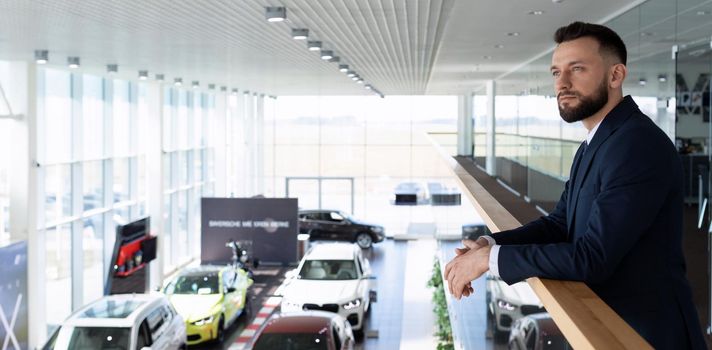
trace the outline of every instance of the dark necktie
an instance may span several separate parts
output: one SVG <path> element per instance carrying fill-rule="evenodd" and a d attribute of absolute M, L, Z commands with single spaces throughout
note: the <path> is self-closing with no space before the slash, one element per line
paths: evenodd
<path fill-rule="evenodd" d="M 581 146 L 581 151 L 578 157 L 575 161 L 573 172 L 570 181 L 571 179 L 571 186 L 575 185 L 574 184 L 575 179 L 578 173 L 579 167 L 583 157 L 584 157 L 587 147 L 587 141 L 584 141 Z"/>

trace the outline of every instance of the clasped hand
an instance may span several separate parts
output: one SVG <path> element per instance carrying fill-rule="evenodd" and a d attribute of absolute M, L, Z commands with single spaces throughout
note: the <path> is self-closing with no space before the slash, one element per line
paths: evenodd
<path fill-rule="evenodd" d="M 463 240 L 464 247 L 455 249 L 456 256 L 446 265 L 444 275 L 448 283 L 449 292 L 458 300 L 462 297 L 467 297 L 474 292 L 470 282 L 476 279 L 489 270 L 489 256 L 491 248 L 483 238 L 476 241 L 470 240 Z"/>

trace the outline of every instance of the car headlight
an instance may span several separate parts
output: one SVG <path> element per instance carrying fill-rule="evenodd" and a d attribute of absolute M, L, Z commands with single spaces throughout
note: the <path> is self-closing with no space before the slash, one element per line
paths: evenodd
<path fill-rule="evenodd" d="M 383 232 L 383 228 L 381 227 L 371 227 L 371 231 L 378 234 L 378 233 L 382 233 Z"/>
<path fill-rule="evenodd" d="M 517 307 L 517 305 L 515 305 L 506 301 L 502 300 L 498 300 L 497 302 L 497 306 L 501 309 L 503 309 L 507 311 L 512 311 L 516 309 Z"/>
<path fill-rule="evenodd" d="M 352 300 L 344 304 L 342 304 L 342 307 L 346 310 L 351 310 L 356 308 L 360 306 L 361 304 L 361 299 L 359 298 Z"/>
<path fill-rule="evenodd" d="M 204 318 L 193 322 L 191 323 L 197 326 L 201 326 L 212 323 L 213 319 L 213 315 Z"/>

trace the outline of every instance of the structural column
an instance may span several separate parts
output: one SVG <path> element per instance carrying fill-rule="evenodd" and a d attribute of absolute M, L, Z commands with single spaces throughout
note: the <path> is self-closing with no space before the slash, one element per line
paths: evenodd
<path fill-rule="evenodd" d="M 255 130 L 255 150 L 253 155 L 254 163 L 253 181 L 255 188 L 255 194 L 260 194 L 264 195 L 264 118 L 264 113 L 265 109 L 264 106 L 265 100 L 264 93 L 256 97 L 256 108 L 254 128 Z"/>
<path fill-rule="evenodd" d="M 458 96 L 458 111 L 457 144 L 457 156 L 473 156 L 473 96 L 469 95 L 462 95 Z"/>
<path fill-rule="evenodd" d="M 496 170 L 495 133 L 496 129 L 495 120 L 495 108 L 496 86 L 495 81 L 491 80 L 486 82 L 487 113 L 486 117 L 487 119 L 486 142 L 486 170 L 489 175 L 494 176 L 496 175 Z"/>
<path fill-rule="evenodd" d="M 41 151 L 38 146 L 38 136 L 40 132 L 38 122 L 38 88 L 43 87 L 43 82 L 38 80 L 37 66 L 33 63 L 21 62 L 10 62 L 7 74 L 0 78 L 15 120 L 12 124 L 11 141 L 13 148 L 11 152 L 9 177 L 10 189 L 10 199 L 9 214 L 11 242 L 27 241 L 28 251 L 27 295 L 24 295 L 21 301 L 27 307 L 29 330 L 28 338 L 29 348 L 40 347 L 46 336 L 45 302 L 47 294 L 45 286 L 46 275 L 45 270 L 45 252 L 44 231 L 39 229 L 39 223 L 44 221 L 44 210 L 39 210 L 44 186 L 42 171 L 38 162 L 41 156 Z"/>
<path fill-rule="evenodd" d="M 149 288 L 154 289 L 162 284 L 165 263 L 164 259 L 165 245 L 164 237 L 166 236 L 163 217 L 170 213 L 165 213 L 163 188 L 164 171 L 170 171 L 170 169 L 163 169 L 163 153 L 164 137 L 170 137 L 163 134 L 164 90 L 158 83 L 146 83 L 146 100 L 147 112 L 146 119 L 147 127 L 145 131 L 147 147 L 146 153 L 147 189 L 147 208 L 150 218 L 151 233 L 157 236 L 157 257 L 150 265 Z"/>
<path fill-rule="evenodd" d="M 227 157 L 230 157 L 226 153 L 227 145 L 226 141 L 229 133 L 227 119 L 229 115 L 227 108 L 228 104 L 228 94 L 222 93 L 215 93 L 214 100 L 216 105 L 210 106 L 214 112 L 209 116 L 210 134 L 216 136 L 211 141 L 215 151 L 215 170 L 215 191 L 214 195 L 218 197 L 223 197 L 227 196 Z"/>

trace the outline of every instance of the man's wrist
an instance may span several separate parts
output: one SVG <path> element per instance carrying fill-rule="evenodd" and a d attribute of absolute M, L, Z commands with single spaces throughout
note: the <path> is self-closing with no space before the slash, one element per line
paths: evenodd
<path fill-rule="evenodd" d="M 477 240 L 477 242 L 484 246 L 492 246 L 496 245 L 496 241 L 495 240 L 492 236 L 488 235 L 481 235 Z"/>

